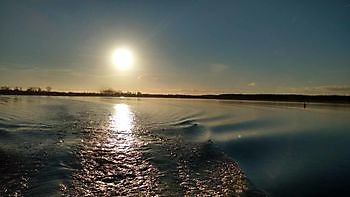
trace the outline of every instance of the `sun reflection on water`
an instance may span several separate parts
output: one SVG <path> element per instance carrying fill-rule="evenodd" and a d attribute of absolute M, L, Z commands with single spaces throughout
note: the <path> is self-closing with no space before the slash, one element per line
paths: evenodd
<path fill-rule="evenodd" d="M 142 153 L 141 148 L 144 142 L 138 138 L 139 133 L 135 114 L 127 104 L 115 104 L 111 110 L 113 111 L 108 111 L 101 117 L 100 121 L 89 121 L 87 128 L 87 132 L 79 155 L 81 162 L 82 169 L 74 175 L 75 182 L 74 185 L 73 196 L 155 196 L 158 191 L 158 181 L 156 177 L 158 173 L 157 169 L 148 161 L 147 161 Z"/>
<path fill-rule="evenodd" d="M 132 130 L 134 126 L 134 115 L 131 111 L 128 105 L 124 104 L 116 104 L 114 107 L 115 111 L 111 118 L 111 129 L 116 131 L 119 132 L 131 133 Z"/>
<path fill-rule="evenodd" d="M 133 135 L 132 131 L 134 127 L 134 115 L 127 104 L 116 104 L 114 107 L 114 111 L 110 119 L 110 125 L 109 127 L 112 132 L 109 134 L 111 135 L 109 139 L 108 140 L 108 144 L 106 145 L 112 146 L 116 149 L 120 151 L 126 151 L 132 148 L 133 144 L 135 144 L 135 140 L 136 140 Z"/>

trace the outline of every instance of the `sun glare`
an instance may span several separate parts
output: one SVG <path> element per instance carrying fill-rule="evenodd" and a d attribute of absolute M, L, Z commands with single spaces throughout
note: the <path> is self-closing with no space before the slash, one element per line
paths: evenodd
<path fill-rule="evenodd" d="M 121 70 L 125 70 L 130 68 L 134 62 L 134 57 L 132 53 L 129 49 L 123 48 L 119 48 L 115 50 L 112 57 L 113 58 L 113 62 L 116 66 L 117 68 Z"/>

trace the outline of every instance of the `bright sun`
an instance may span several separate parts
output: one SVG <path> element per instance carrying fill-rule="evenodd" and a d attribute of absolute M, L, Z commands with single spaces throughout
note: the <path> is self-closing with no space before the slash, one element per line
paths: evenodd
<path fill-rule="evenodd" d="M 113 58 L 113 62 L 117 67 L 117 68 L 121 70 L 125 70 L 130 68 L 134 62 L 134 57 L 132 53 L 129 49 L 125 48 L 119 48 L 115 50 L 112 57 Z"/>

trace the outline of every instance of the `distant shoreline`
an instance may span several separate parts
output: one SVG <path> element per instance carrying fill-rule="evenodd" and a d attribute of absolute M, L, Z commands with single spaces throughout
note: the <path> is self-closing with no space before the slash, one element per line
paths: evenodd
<path fill-rule="evenodd" d="M 312 95 L 290 94 L 216 94 L 198 95 L 176 94 L 150 94 L 137 92 L 137 93 L 126 92 L 100 93 L 86 93 L 74 92 L 42 91 L 34 91 L 12 90 L 0 90 L 0 95 L 16 95 L 23 96 L 21 95 L 34 96 L 71 96 L 94 97 L 125 97 L 148 98 L 168 98 L 191 99 L 204 99 L 227 100 L 257 101 L 289 102 L 302 102 L 329 103 L 350 104 L 350 96 L 336 95 Z"/>

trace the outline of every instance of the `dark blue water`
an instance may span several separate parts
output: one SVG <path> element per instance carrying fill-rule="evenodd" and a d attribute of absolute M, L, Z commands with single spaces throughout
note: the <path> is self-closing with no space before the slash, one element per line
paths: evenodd
<path fill-rule="evenodd" d="M 347 195 L 350 184 L 350 153 L 350 107 L 345 105 L 331 105 L 309 104 L 305 110 L 301 104 L 292 103 L 240 102 L 229 101 L 105 98 L 30 97 L 0 96 L 0 194 L 1 195 L 50 196 L 63 195 L 72 196 L 95 195 L 129 195 L 133 196 L 176 195 L 199 195 L 296 196 L 332 196 Z"/>

